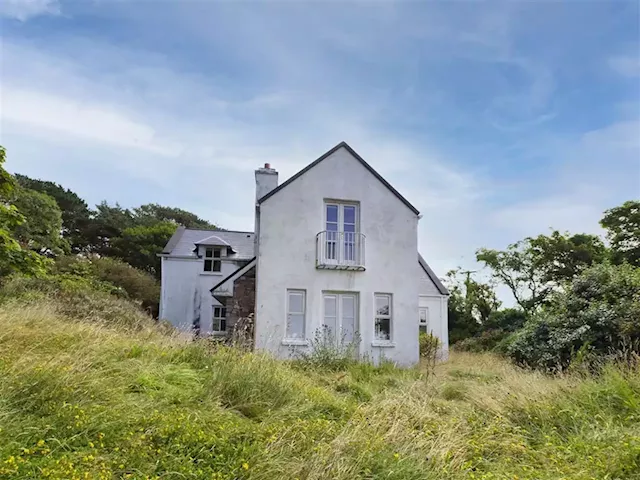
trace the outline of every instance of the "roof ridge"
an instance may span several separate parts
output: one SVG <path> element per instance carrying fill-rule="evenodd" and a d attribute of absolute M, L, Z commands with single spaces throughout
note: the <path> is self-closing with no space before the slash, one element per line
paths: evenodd
<path fill-rule="evenodd" d="M 256 232 L 250 231 L 229 230 L 223 229 L 214 229 L 198 227 L 183 227 L 187 230 L 198 231 L 205 231 L 223 233 L 244 233 L 253 234 Z"/>
<path fill-rule="evenodd" d="M 417 215 L 419 215 L 419 211 L 370 165 L 349 145 L 344 141 L 342 141 L 302 169 L 272 190 L 257 200 L 257 203 L 260 204 L 291 183 L 325 159 L 337 152 L 340 148 L 344 148 L 370 172 L 375 177 L 397 197 L 400 201 Z"/>

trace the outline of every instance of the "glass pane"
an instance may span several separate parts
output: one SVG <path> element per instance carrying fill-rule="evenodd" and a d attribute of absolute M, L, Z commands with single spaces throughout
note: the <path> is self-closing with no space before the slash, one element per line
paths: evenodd
<path fill-rule="evenodd" d="M 355 224 L 356 208 L 353 206 L 344 206 L 344 212 L 343 210 L 344 220 L 344 224 Z"/>
<path fill-rule="evenodd" d="M 353 236 L 353 232 L 355 232 L 355 224 L 349 224 L 345 223 L 344 226 L 344 232 L 351 232 L 352 237 Z"/>
<path fill-rule="evenodd" d="M 213 316 L 216 317 L 220 317 L 220 307 L 214 307 L 213 312 Z"/>
<path fill-rule="evenodd" d="M 342 312 L 342 316 L 351 318 L 355 317 L 355 297 L 352 295 L 341 295 L 342 303 L 341 301 Z"/>
<path fill-rule="evenodd" d="M 211 258 L 213 255 L 213 249 L 209 247 L 205 249 L 205 257 Z"/>
<path fill-rule="evenodd" d="M 323 322 L 323 336 L 325 340 L 333 343 L 336 339 L 337 321 L 337 317 L 325 316 Z"/>
<path fill-rule="evenodd" d="M 289 293 L 289 313 L 304 313 L 303 298 L 303 293 Z"/>
<path fill-rule="evenodd" d="M 327 205 L 326 208 L 326 219 L 327 223 L 332 222 L 337 223 L 338 219 L 338 206 L 336 205 Z"/>
<path fill-rule="evenodd" d="M 421 333 L 427 333 L 427 326 L 425 325 L 423 325 L 419 327 L 420 334 Z"/>
<path fill-rule="evenodd" d="M 219 248 L 215 248 L 213 251 L 213 256 L 217 258 L 220 258 L 221 256 L 221 249 Z"/>
<path fill-rule="evenodd" d="M 338 230 L 338 224 L 336 223 L 331 222 L 327 222 L 326 226 L 326 230 L 330 232 L 337 232 Z"/>
<path fill-rule="evenodd" d="M 390 315 L 390 309 L 389 296 L 386 295 L 382 296 L 376 296 L 376 315 Z"/>
<path fill-rule="evenodd" d="M 425 308 L 421 308 L 419 311 L 420 319 L 420 323 L 427 323 L 428 315 L 428 310 Z"/>
<path fill-rule="evenodd" d="M 304 314 L 289 314 L 287 322 L 287 338 L 304 338 Z"/>
<path fill-rule="evenodd" d="M 326 295 L 324 298 L 324 315 L 327 316 L 335 316 L 337 315 L 336 308 L 336 296 L 332 295 Z"/>
<path fill-rule="evenodd" d="M 220 317 L 226 317 L 226 308 L 220 308 Z"/>
<path fill-rule="evenodd" d="M 216 318 L 213 318 L 212 325 L 212 330 L 215 331 L 221 331 L 220 319 Z"/>
<path fill-rule="evenodd" d="M 220 331 L 226 331 L 226 319 L 222 318 L 220 321 Z"/>
<path fill-rule="evenodd" d="M 213 271 L 218 272 L 222 271 L 221 270 L 221 261 L 217 260 L 213 261 Z"/>
<path fill-rule="evenodd" d="M 376 340 L 390 340 L 390 319 L 376 319 Z"/>
<path fill-rule="evenodd" d="M 212 271 L 212 260 L 205 260 L 204 263 L 204 271 Z"/>

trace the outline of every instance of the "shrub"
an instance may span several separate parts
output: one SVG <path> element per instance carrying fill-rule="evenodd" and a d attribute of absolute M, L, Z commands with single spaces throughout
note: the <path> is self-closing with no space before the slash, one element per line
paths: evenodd
<path fill-rule="evenodd" d="M 153 325 L 153 319 L 142 311 L 139 306 L 124 298 L 119 298 L 113 295 L 115 286 L 93 279 L 69 274 L 47 275 L 41 278 L 14 276 L 8 279 L 0 290 L 0 303 L 17 303 L 25 305 L 33 304 L 48 303 L 60 314 L 72 319 L 138 330 Z"/>
<path fill-rule="evenodd" d="M 482 331 L 479 335 L 466 338 L 456 343 L 454 348 L 459 351 L 476 352 L 491 351 L 503 340 L 509 335 L 509 332 L 502 330 L 497 329 L 493 330 Z"/>
<path fill-rule="evenodd" d="M 419 338 L 419 350 L 421 358 L 433 358 L 437 357 L 439 350 L 441 345 L 439 340 L 436 336 L 431 333 L 420 333 Z"/>
<path fill-rule="evenodd" d="M 101 282 L 105 282 L 115 287 L 111 292 L 123 297 L 139 301 L 144 309 L 157 318 L 158 312 L 160 288 L 158 283 L 152 275 L 137 269 L 122 261 L 113 258 L 93 256 L 89 257 L 67 256 L 57 259 L 54 269 L 55 273 L 71 274 L 85 277 L 89 277 Z"/>
<path fill-rule="evenodd" d="M 514 333 L 505 343 L 507 354 L 519 364 L 547 370 L 564 370 L 580 350 L 582 358 L 597 360 L 613 355 L 621 349 L 631 349 L 637 352 L 640 341 L 640 270 L 628 265 L 617 266 L 599 265 L 587 270 L 574 280 L 565 293 L 556 294 L 550 307 L 526 323 L 522 329 Z"/>
<path fill-rule="evenodd" d="M 311 340 L 308 352 L 297 352 L 297 360 L 300 365 L 315 368 L 320 368 L 325 370 L 334 371 L 346 370 L 350 366 L 356 363 L 358 354 L 359 337 L 351 342 L 347 342 L 344 338 L 338 339 L 333 335 L 324 329 L 318 329 Z"/>

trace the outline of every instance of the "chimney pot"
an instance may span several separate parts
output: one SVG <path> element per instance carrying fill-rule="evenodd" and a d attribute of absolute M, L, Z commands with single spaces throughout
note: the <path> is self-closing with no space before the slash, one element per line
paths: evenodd
<path fill-rule="evenodd" d="M 270 163 L 265 163 L 264 166 L 265 169 L 270 169 L 271 167 Z"/>

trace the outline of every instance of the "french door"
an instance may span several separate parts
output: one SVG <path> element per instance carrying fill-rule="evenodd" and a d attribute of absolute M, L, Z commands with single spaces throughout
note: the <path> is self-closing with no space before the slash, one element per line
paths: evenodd
<path fill-rule="evenodd" d="M 358 299 L 357 294 L 349 293 L 323 293 L 324 305 L 323 329 L 326 340 L 334 342 L 338 345 L 347 345 L 358 341 L 358 326 L 357 319 Z"/>
<path fill-rule="evenodd" d="M 356 258 L 356 237 L 358 217 L 357 205 L 353 204 L 337 204 L 327 203 L 325 207 L 326 253 L 327 259 L 335 261 L 338 263 L 346 263 L 355 262 Z"/>

